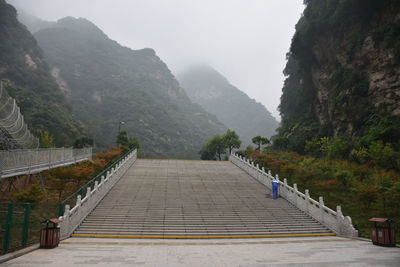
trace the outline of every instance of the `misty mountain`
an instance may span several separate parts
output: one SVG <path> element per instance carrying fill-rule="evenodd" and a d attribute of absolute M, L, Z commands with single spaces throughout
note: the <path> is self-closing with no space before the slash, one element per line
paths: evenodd
<path fill-rule="evenodd" d="M 252 137 L 259 135 L 261 136 L 270 137 L 275 134 L 275 130 L 278 126 L 278 123 L 268 110 L 261 104 L 250 98 L 244 93 L 234 86 L 229 83 L 229 81 L 214 69 L 206 65 L 197 65 L 190 68 L 177 76 L 181 85 L 186 91 L 192 101 L 199 104 L 207 111 L 217 116 L 217 118 L 229 128 L 236 131 L 242 140 L 242 145 L 246 145 L 251 144 Z"/>
<path fill-rule="evenodd" d="M 68 97 L 73 107 L 73 112 L 84 124 L 88 126 L 95 141 L 100 147 L 107 147 L 115 145 L 116 137 L 120 120 L 125 122 L 122 128 L 128 130 L 129 135 L 138 139 L 147 157 L 165 157 L 198 158 L 198 152 L 204 142 L 214 135 L 222 133 L 226 128 L 212 115 L 206 112 L 198 105 L 192 103 L 169 70 L 152 49 L 133 50 L 122 46 L 109 38 L 96 25 L 85 19 L 77 19 L 68 17 L 58 21 L 52 28 L 42 29 L 35 34 L 39 44 L 44 51 L 46 60 L 50 63 L 52 73 Z"/>
<path fill-rule="evenodd" d="M 5 88 L 17 101 L 22 113 L 32 132 L 36 135 L 41 131 L 47 131 L 54 137 L 56 145 L 60 146 L 65 145 L 71 145 L 75 138 L 79 137 L 82 131 L 82 126 L 73 118 L 71 110 L 66 98 L 51 75 L 49 68 L 43 59 L 42 52 L 34 38 L 26 28 L 25 26 L 18 22 L 15 8 L 7 4 L 4 0 L 0 0 L 0 78 L 6 84 Z"/>
<path fill-rule="evenodd" d="M 17 9 L 17 17 L 20 22 L 27 27 L 28 30 L 33 34 L 42 29 L 49 28 L 55 25 L 55 22 L 54 22 L 43 20 L 39 18 L 28 13 L 21 9 Z"/>

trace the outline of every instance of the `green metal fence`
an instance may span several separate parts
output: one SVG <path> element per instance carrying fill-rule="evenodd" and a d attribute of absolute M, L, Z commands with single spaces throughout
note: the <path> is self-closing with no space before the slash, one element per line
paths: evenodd
<path fill-rule="evenodd" d="M 0 255 L 22 248 L 35 243 L 39 242 L 40 231 L 41 227 L 41 222 L 45 220 L 45 219 L 57 217 L 59 207 L 59 203 L 0 203 Z"/>
<path fill-rule="evenodd" d="M 100 183 L 102 176 L 106 176 L 108 171 L 109 171 L 133 150 L 126 153 L 113 163 L 97 175 L 78 190 L 60 203 L 4 203 L 0 202 L 0 255 L 23 248 L 29 245 L 39 242 L 40 236 L 41 222 L 47 219 L 62 216 L 66 204 L 74 206 L 76 201 L 77 195 L 81 195 L 83 199 L 86 195 L 87 186 L 93 188 L 96 181 Z"/>

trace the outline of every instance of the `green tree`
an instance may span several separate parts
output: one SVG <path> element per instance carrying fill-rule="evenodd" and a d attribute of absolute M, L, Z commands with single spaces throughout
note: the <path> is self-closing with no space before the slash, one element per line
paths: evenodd
<path fill-rule="evenodd" d="M 289 144 L 289 139 L 285 136 L 277 136 L 272 140 L 273 142 L 273 147 L 284 151 L 288 150 Z"/>
<path fill-rule="evenodd" d="M 118 146 L 129 147 L 127 148 L 132 149 L 134 148 L 139 149 L 140 145 L 138 140 L 134 138 L 128 137 L 128 134 L 126 130 L 122 130 L 124 131 L 120 131 L 117 136 L 117 144 Z"/>
<path fill-rule="evenodd" d="M 396 160 L 395 160 L 398 156 L 396 152 L 395 152 L 390 144 L 384 144 L 383 142 L 379 141 L 377 142 L 373 142 L 369 145 L 368 150 L 368 157 L 372 163 L 378 166 L 385 168 L 392 168 L 396 166 Z"/>
<path fill-rule="evenodd" d="M 252 138 L 252 142 L 256 145 L 257 145 L 256 151 L 261 151 L 262 146 L 270 143 L 269 139 L 265 137 L 260 136 L 256 136 Z"/>
<path fill-rule="evenodd" d="M 53 137 L 49 132 L 45 131 L 40 131 L 39 135 L 40 145 L 41 148 L 50 148 L 55 146 L 54 142 L 54 138 Z"/>
<path fill-rule="evenodd" d="M 227 148 L 223 140 L 223 137 L 217 135 L 210 139 L 206 144 L 200 151 L 201 159 L 206 160 L 217 160 L 215 159 L 221 160 L 224 153 L 226 153 L 226 148 Z"/>
<path fill-rule="evenodd" d="M 139 141 L 135 138 L 133 138 L 129 137 L 128 140 L 128 147 L 131 149 L 136 148 L 134 149 L 139 149 L 140 147 Z"/>
<path fill-rule="evenodd" d="M 75 148 L 82 148 L 89 147 L 93 146 L 94 143 L 92 138 L 87 137 L 83 136 L 75 140 L 73 146 Z"/>
<path fill-rule="evenodd" d="M 348 141 L 342 138 L 334 138 L 324 137 L 319 140 L 318 144 L 320 145 L 320 149 L 324 154 L 327 158 L 334 159 L 339 159 L 348 157 L 350 146 Z"/>
<path fill-rule="evenodd" d="M 128 136 L 128 134 L 126 130 L 122 130 L 124 131 L 119 131 L 118 135 L 117 136 L 117 145 L 120 146 L 128 146 L 129 141 Z"/>
<path fill-rule="evenodd" d="M 212 147 L 207 143 L 207 144 L 203 146 L 201 150 L 199 151 L 200 157 L 203 160 L 216 160 L 216 154 Z"/>
<path fill-rule="evenodd" d="M 241 141 L 240 140 L 238 135 L 232 130 L 227 130 L 227 131 L 222 137 L 222 141 L 230 153 L 227 155 L 230 155 L 233 149 L 236 148 L 236 149 L 240 148 Z"/>

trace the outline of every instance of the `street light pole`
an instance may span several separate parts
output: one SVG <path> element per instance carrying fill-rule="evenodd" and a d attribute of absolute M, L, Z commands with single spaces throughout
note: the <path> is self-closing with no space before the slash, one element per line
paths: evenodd
<path fill-rule="evenodd" d="M 123 121 L 119 121 L 118 130 L 117 138 L 117 142 L 118 148 L 120 146 L 119 142 L 118 138 L 119 140 L 119 136 L 121 131 L 121 125 L 125 124 L 125 122 Z"/>
<path fill-rule="evenodd" d="M 119 123 L 118 130 L 118 134 L 119 134 L 121 129 L 121 125 L 125 124 L 125 122 L 124 121 L 120 121 Z"/>

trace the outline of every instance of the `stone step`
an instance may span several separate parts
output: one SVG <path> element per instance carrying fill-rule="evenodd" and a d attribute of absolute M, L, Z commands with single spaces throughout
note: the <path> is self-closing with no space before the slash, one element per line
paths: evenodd
<path fill-rule="evenodd" d="M 92 231 L 88 232 L 79 230 L 75 232 L 75 234 L 90 235 L 90 234 L 99 235 L 142 235 L 140 236 L 161 235 L 159 236 L 165 235 L 176 236 L 181 235 L 185 236 L 186 235 L 192 236 L 193 235 L 207 236 L 212 235 L 282 235 L 305 234 L 321 234 L 330 233 L 330 231 L 322 230 L 316 230 L 308 231 L 294 230 L 272 231 L 265 230 L 267 231 L 238 231 L 234 230 L 228 231 L 230 230 L 224 231 L 197 231 L 199 230 L 191 231 L 170 231 L 166 230 L 154 231 L 149 230 L 137 231 L 100 231 L 102 230 L 96 231 Z"/>
<path fill-rule="evenodd" d="M 125 223 L 121 224 L 115 223 L 101 223 L 97 222 L 95 223 L 89 222 L 85 222 L 79 227 L 94 226 L 103 226 L 101 225 L 108 226 L 137 226 L 148 225 L 154 227 L 164 226 L 173 227 L 178 227 L 183 225 L 192 226 L 201 226 L 203 225 L 209 227 L 214 225 L 220 227 L 224 227 L 228 226 L 232 227 L 239 226 L 247 225 L 245 226 L 260 225 L 270 227 L 280 226 L 283 227 L 306 227 L 321 226 L 321 224 L 317 223 L 299 224 L 298 222 L 297 224 L 293 223 L 284 223 L 280 224 L 276 223 L 275 224 L 255 223 L 250 223 L 246 222 L 234 224 L 231 223 L 227 224 L 211 224 L 197 223 L 193 223 L 167 224 L 162 222 L 156 223 L 137 222 L 131 223 Z"/>
<path fill-rule="evenodd" d="M 244 219 L 248 218 L 251 219 L 268 219 L 272 220 L 281 219 L 288 219 L 293 220 L 300 219 L 298 220 L 307 219 L 312 219 L 308 216 L 304 215 L 289 215 L 261 214 L 245 215 L 239 214 L 233 215 L 235 214 L 229 215 L 208 215 L 204 214 L 194 215 L 181 214 L 171 215 L 163 215 L 141 214 L 130 214 L 118 215 L 98 214 L 94 215 L 92 214 L 86 218 L 96 218 L 119 219 L 128 219 L 132 218 L 133 219 L 137 218 L 139 219 L 148 218 L 153 219 L 151 218 L 160 219 L 172 219 L 191 218 L 195 219 L 202 218 L 207 218 L 212 219 L 216 218 L 231 219 L 239 218 Z"/>
<path fill-rule="evenodd" d="M 222 229 L 208 228 L 184 228 L 180 229 L 172 228 L 158 228 L 145 227 L 141 228 L 87 228 L 79 229 L 78 232 L 84 232 L 88 233 L 95 232 L 129 232 L 133 231 L 134 232 L 150 231 L 161 232 L 194 232 L 192 231 L 199 232 L 223 232 L 238 231 L 255 232 L 253 231 L 262 232 L 283 232 L 287 231 L 292 232 L 300 232 L 298 231 L 305 232 L 328 232 L 330 231 L 324 228 L 295 229 L 297 228 L 290 229 L 292 228 L 278 228 L 274 229 L 268 228 L 249 228 L 245 227 L 237 228 L 226 228 Z"/>
<path fill-rule="evenodd" d="M 214 213 L 205 213 L 201 212 L 197 213 L 184 213 L 186 212 L 169 214 L 167 213 L 162 214 L 144 213 L 127 212 L 121 213 L 99 213 L 95 212 L 97 213 L 92 213 L 88 216 L 118 217 L 135 216 L 174 216 L 203 217 L 208 217 L 206 216 L 215 217 L 217 216 L 222 217 L 228 217 L 247 216 L 252 217 L 256 216 L 260 217 L 278 217 L 276 216 L 285 217 L 309 217 L 305 214 L 299 213 L 264 213 L 258 212 L 260 213 L 227 213 L 223 214 L 223 213 L 218 214 Z"/>
<path fill-rule="evenodd" d="M 207 222 L 217 221 L 218 222 L 227 222 L 225 223 L 234 222 L 244 222 L 242 221 L 251 222 L 276 223 L 291 222 L 314 222 L 314 220 L 307 218 L 294 219 L 290 218 L 284 218 L 264 219 L 260 218 L 248 219 L 244 220 L 241 218 L 223 219 L 225 218 L 197 218 L 199 219 L 191 218 L 181 218 L 177 219 L 177 218 L 173 219 L 165 218 L 118 218 L 108 217 L 110 218 L 105 217 L 91 218 L 90 217 L 85 220 L 85 222 L 93 221 L 97 221 L 122 222 L 168 222 L 172 223 L 177 222 L 196 222 L 200 221 Z"/>
<path fill-rule="evenodd" d="M 174 217 L 161 217 L 139 216 L 131 216 L 113 217 L 95 216 L 91 216 L 86 219 L 86 221 L 93 220 L 102 220 L 117 221 L 115 222 L 122 221 L 158 221 L 160 220 L 167 221 L 223 221 L 229 222 L 230 221 L 244 221 L 242 220 L 249 221 L 275 222 L 292 221 L 308 221 L 310 222 L 314 220 L 302 217 L 271 217 L 273 216 L 265 217 L 253 217 L 245 219 L 241 217 L 190 217 L 186 216 Z"/>
<path fill-rule="evenodd" d="M 93 228 L 97 227 L 106 228 L 108 227 L 113 228 L 118 228 L 116 227 L 122 228 L 146 227 L 159 228 L 185 228 L 189 227 L 193 228 L 200 227 L 208 228 L 212 227 L 219 228 L 226 228 L 247 227 L 251 228 L 251 227 L 274 228 L 317 228 L 315 227 L 326 228 L 318 224 L 302 225 L 283 225 L 277 224 L 273 225 L 261 224 L 231 224 L 223 225 L 213 224 L 215 225 L 196 224 L 169 225 L 163 224 L 128 224 L 130 225 L 125 224 L 121 225 L 122 224 L 84 224 L 80 226 L 81 229 L 86 228 Z"/>
<path fill-rule="evenodd" d="M 196 211 L 192 212 L 184 211 L 172 212 L 164 211 L 160 212 L 148 211 L 141 212 L 134 210 L 126 210 L 122 211 L 117 211 L 109 212 L 97 211 L 90 213 L 93 215 L 101 214 L 114 215 L 136 214 L 141 215 L 153 214 L 156 215 L 170 215 L 185 214 L 194 216 L 199 215 L 211 215 L 209 216 L 216 215 L 239 215 L 237 214 L 246 215 L 252 215 L 256 214 L 265 215 L 284 215 L 301 216 L 305 216 L 305 214 L 301 212 L 291 211 L 278 211 L 274 212 L 264 211 L 250 211 L 246 212 L 236 211 L 227 212 L 221 211 L 210 212 L 204 211 Z"/>
<path fill-rule="evenodd" d="M 138 160 L 127 175 L 123 177 L 75 231 L 76 234 L 122 235 L 143 236 L 197 236 L 201 237 L 224 236 L 243 236 L 306 234 L 332 233 L 328 229 L 316 221 L 284 199 L 273 200 L 264 196 L 269 190 L 229 162 L 224 163 L 202 162 L 158 161 L 146 161 Z"/>
<path fill-rule="evenodd" d="M 171 211 L 175 210 L 179 211 L 187 209 L 192 210 L 201 207 L 205 207 L 201 205 L 191 206 L 183 206 L 181 205 L 176 207 L 166 206 L 157 206 L 149 204 L 142 206 L 136 206 L 131 204 L 127 205 L 119 204 L 108 206 L 97 206 L 95 210 L 109 210 L 111 211 L 115 209 L 122 209 L 145 210 L 153 210 L 158 211 L 158 210 L 162 211 L 166 210 Z M 250 210 L 256 210 L 261 211 L 266 210 L 270 211 L 291 210 L 295 210 L 300 211 L 292 206 L 274 207 L 262 206 L 252 205 Z M 239 210 L 248 211 L 250 207 L 243 207 L 243 205 L 234 206 L 230 205 L 218 205 L 211 204 L 205 206 L 207 207 L 211 207 L 215 209 L 224 208 L 236 209 Z"/>

